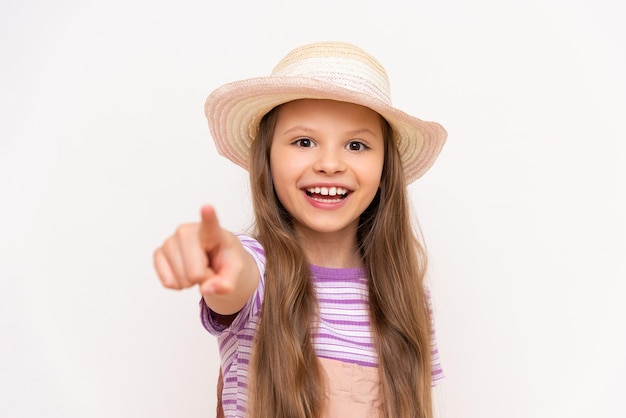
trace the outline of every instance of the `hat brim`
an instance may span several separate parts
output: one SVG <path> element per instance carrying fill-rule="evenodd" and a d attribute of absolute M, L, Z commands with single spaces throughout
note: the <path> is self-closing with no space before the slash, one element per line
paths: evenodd
<path fill-rule="evenodd" d="M 211 133 L 219 153 L 247 170 L 249 165 L 250 145 L 256 136 L 260 121 L 265 114 L 278 105 L 300 99 L 327 99 L 358 104 L 374 110 L 387 120 L 393 130 L 403 165 L 407 184 L 422 176 L 433 164 L 446 141 L 447 133 L 441 125 L 435 122 L 423 121 L 368 95 L 334 85 L 324 81 L 299 77 L 279 77 L 274 76 L 248 79 L 226 84 L 211 93 L 205 102 L 205 112 Z"/>

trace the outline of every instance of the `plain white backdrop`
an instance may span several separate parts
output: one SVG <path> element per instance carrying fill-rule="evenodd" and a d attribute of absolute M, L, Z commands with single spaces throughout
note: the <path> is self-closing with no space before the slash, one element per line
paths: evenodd
<path fill-rule="evenodd" d="M 197 220 L 201 204 L 214 203 L 224 227 L 243 231 L 252 221 L 246 172 L 216 154 L 203 114 L 204 98 L 221 83 L 267 74 L 288 50 L 305 43 L 323 40 L 352 41 L 380 59 L 390 75 L 394 104 L 412 115 L 442 123 L 449 132 L 448 142 L 435 166 L 409 189 L 431 256 L 429 280 L 434 299 L 438 342 L 447 379 L 435 390 L 439 418 L 625 418 L 626 368 L 626 221 L 626 81 L 626 8 L 622 1 L 375 1 L 257 2 L 195 1 L 71 1 L 1 0 L 0 17 L 0 417 L 213 417 L 218 359 L 215 340 L 202 329 L 198 317 L 199 292 L 162 290 L 152 268 L 152 252 L 179 223 Z"/>

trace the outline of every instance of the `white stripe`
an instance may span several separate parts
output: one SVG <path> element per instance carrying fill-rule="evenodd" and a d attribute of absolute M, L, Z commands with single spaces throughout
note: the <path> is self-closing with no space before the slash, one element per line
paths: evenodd
<path fill-rule="evenodd" d="M 391 101 L 389 84 L 386 75 L 360 60 L 350 59 L 338 57 L 314 57 L 292 62 L 293 63 L 275 70 L 273 76 L 296 77 L 305 77 L 327 82 L 354 91 L 378 98 L 380 100 L 390 105 Z"/>

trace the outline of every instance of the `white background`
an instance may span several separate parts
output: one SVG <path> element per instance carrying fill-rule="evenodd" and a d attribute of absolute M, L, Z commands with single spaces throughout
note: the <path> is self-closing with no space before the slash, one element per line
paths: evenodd
<path fill-rule="evenodd" d="M 292 47 L 320 40 L 343 40 L 357 44 L 378 58 L 389 72 L 395 105 L 419 117 L 443 123 L 450 139 L 434 168 L 409 189 L 431 254 L 430 284 L 434 297 L 438 342 L 447 378 L 435 391 L 439 418 L 626 417 L 626 365 L 626 255 L 626 124 L 626 8 L 621 0 L 553 1 L 363 1 L 141 1 L 137 0 L 65 1 L 1 0 L 0 19 L 0 417 L 214 417 L 217 354 L 215 341 L 199 325 L 197 290 L 175 292 L 162 289 L 152 269 L 152 252 L 180 222 L 196 221 L 202 203 L 214 203 L 224 226 L 234 230 L 245 230 L 251 219 L 247 173 L 216 154 L 203 114 L 204 98 L 224 82 L 267 74 Z"/>

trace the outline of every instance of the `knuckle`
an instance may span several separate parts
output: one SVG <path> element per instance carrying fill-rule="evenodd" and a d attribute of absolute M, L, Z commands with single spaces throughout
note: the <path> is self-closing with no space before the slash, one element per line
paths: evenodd
<path fill-rule="evenodd" d="M 192 285 L 197 283 L 201 283 L 205 278 L 203 274 L 196 272 L 190 272 L 188 275 L 187 279 L 188 287 Z"/>
<path fill-rule="evenodd" d="M 171 237 L 164 241 L 161 247 L 155 251 L 155 256 L 159 255 L 165 258 L 167 258 L 169 253 L 170 255 L 171 253 L 174 245 L 173 240 Z"/>
<path fill-rule="evenodd" d="M 170 276 L 164 276 L 161 281 L 163 286 L 169 289 L 178 290 L 182 289 L 183 288 L 180 282 L 176 277 Z"/>
<path fill-rule="evenodd" d="M 194 224 L 182 224 L 177 227 L 177 228 L 174 235 L 177 239 L 184 241 L 188 240 L 195 235 L 196 235 L 195 230 L 196 232 L 196 225 Z"/>

